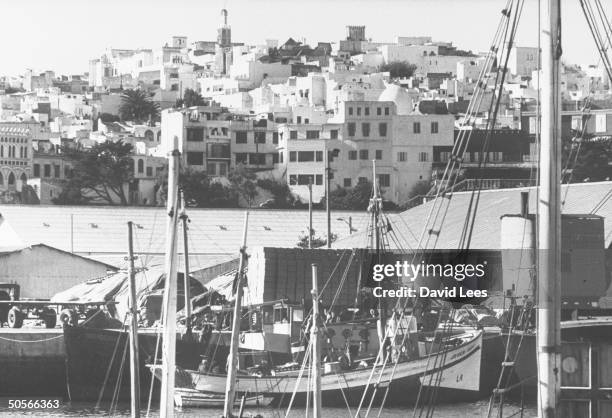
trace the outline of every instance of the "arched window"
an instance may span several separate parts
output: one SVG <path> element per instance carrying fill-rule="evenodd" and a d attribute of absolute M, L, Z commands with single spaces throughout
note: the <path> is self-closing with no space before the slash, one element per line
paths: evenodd
<path fill-rule="evenodd" d="M 152 130 L 146 130 L 144 134 L 145 139 L 148 141 L 153 142 L 155 138 L 155 136 Z"/>
<path fill-rule="evenodd" d="M 2 145 L 0 145 L 0 157 L 4 157 L 4 146 Z"/>
<path fill-rule="evenodd" d="M 8 185 L 10 186 L 15 185 L 15 177 L 13 173 L 11 172 L 8 177 Z"/>
<path fill-rule="evenodd" d="M 25 147 L 24 148 L 24 157 L 22 158 L 28 158 L 28 150 L 27 146 Z"/>
<path fill-rule="evenodd" d="M 138 173 L 144 173 L 144 161 L 141 159 L 139 159 L 138 162 Z"/>
<path fill-rule="evenodd" d="M 161 139 L 161 130 L 157 132 L 157 142 L 159 143 Z"/>
<path fill-rule="evenodd" d="M 1 187 L 4 183 L 4 181 L 2 173 L 0 171 L 0 185 Z"/>
<path fill-rule="evenodd" d="M 129 162 L 130 170 L 133 172 L 135 172 L 135 163 L 133 159 L 130 159 Z"/>
<path fill-rule="evenodd" d="M 22 185 L 25 185 L 27 182 L 27 177 L 25 173 L 22 173 L 20 177 L 20 179 L 22 183 Z"/>

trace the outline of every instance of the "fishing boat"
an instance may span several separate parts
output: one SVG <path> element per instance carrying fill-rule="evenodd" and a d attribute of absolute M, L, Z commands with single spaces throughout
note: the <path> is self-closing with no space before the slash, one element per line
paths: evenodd
<path fill-rule="evenodd" d="M 194 389 L 176 388 L 175 387 L 174 398 L 175 405 L 182 408 L 223 408 L 225 397 L 214 393 L 205 393 Z M 241 399 L 236 399 L 235 406 L 239 407 L 242 404 L 247 407 L 264 407 L 270 405 L 273 399 L 264 397 L 263 395 L 255 395 L 251 396 L 245 396 L 244 401 Z"/>
<path fill-rule="evenodd" d="M 398 405 L 415 402 L 421 386 L 426 389 L 437 387 L 438 392 L 446 401 L 471 399 L 480 391 L 480 372 L 482 348 L 482 331 L 473 331 L 441 339 L 435 343 L 432 339 L 418 342 L 419 349 L 424 350 L 423 355 L 415 353 L 416 358 L 399 361 L 396 368 L 374 363 L 374 359 L 363 360 L 349 370 L 342 370 L 339 362 L 324 363 L 321 378 L 321 389 L 323 402 L 327 405 L 351 404 L 356 405 L 371 381 L 372 372 L 382 372 L 381 387 L 389 387 L 388 403 Z M 273 399 L 276 404 L 287 403 L 295 390 L 296 394 L 295 403 L 303 402 L 311 389 L 308 385 L 309 372 L 300 373 L 299 367 L 295 364 L 291 364 L 286 371 L 279 367 L 268 376 L 237 374 L 235 384 L 237 393 L 257 393 Z M 221 374 L 203 373 L 191 370 L 180 370 L 182 377 L 176 381 L 177 388 L 195 390 L 205 393 L 222 394 L 227 375 Z M 159 367 L 154 371 L 159 378 Z M 435 350 L 435 346 L 444 348 Z"/>

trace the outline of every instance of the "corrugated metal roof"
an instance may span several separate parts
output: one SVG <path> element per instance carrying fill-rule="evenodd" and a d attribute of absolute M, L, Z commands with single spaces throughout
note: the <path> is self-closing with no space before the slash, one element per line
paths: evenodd
<path fill-rule="evenodd" d="M 42 243 L 60 249 L 116 265 L 127 251 L 127 221 L 134 221 L 134 251 L 143 259 L 164 254 L 165 244 L 166 213 L 164 208 L 118 207 L 0 205 L 0 214 L 25 245 Z M 188 214 L 191 221 L 189 225 L 189 252 L 194 264 L 210 265 L 207 261 L 196 261 L 201 256 L 236 255 L 241 244 L 245 210 L 241 209 L 189 209 Z M 308 232 L 308 212 L 300 210 L 265 210 L 257 209 L 250 212 L 247 247 L 255 246 L 294 247 L 301 236 Z M 367 229 L 369 215 L 365 212 L 333 211 L 332 216 L 332 232 L 338 235 L 339 239 L 349 235 L 348 224 L 337 219 L 352 217 L 352 226 L 359 231 Z M 317 236 L 324 236 L 326 229 L 326 216 L 324 211 L 314 211 L 313 216 L 313 226 Z M 182 252 L 182 234 L 179 234 L 179 252 Z M 0 242 L 4 239 L 1 235 Z"/>
<path fill-rule="evenodd" d="M 517 188 L 482 191 L 481 194 L 470 248 L 479 249 L 500 249 L 500 216 L 520 213 L 521 191 L 529 191 L 529 213 L 535 213 L 537 201 L 536 196 L 537 190 L 535 187 Z M 563 209 L 563 214 L 590 214 L 596 207 L 601 206 L 594 214 L 604 217 L 606 247 L 612 243 L 612 181 L 592 183 L 576 183 L 562 187 L 561 195 L 565 202 Z M 400 243 L 390 242 L 391 249 L 416 249 L 430 211 L 434 203 L 430 201 L 400 214 L 393 214 L 388 216 L 393 229 L 399 238 Z M 435 247 L 439 249 L 457 249 L 458 247 L 470 203 L 471 192 L 453 193 L 448 210 Z M 336 248 L 363 248 L 367 241 L 365 233 L 361 231 L 348 238 L 335 242 L 332 246 Z M 428 248 L 432 248 L 436 237 L 432 237 Z M 425 243 L 426 237 L 421 244 Z"/>

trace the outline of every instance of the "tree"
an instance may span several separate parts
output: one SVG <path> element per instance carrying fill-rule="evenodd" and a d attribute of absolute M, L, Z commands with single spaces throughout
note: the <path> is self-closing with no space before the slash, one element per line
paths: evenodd
<path fill-rule="evenodd" d="M 419 205 L 422 203 L 423 199 L 431 189 L 431 184 L 427 181 L 423 180 L 419 181 L 413 186 L 408 194 L 408 200 L 404 206 L 405 210 Z"/>
<path fill-rule="evenodd" d="M 185 200 L 187 205 L 202 208 L 225 208 L 238 207 L 238 197 L 231 189 L 218 182 L 213 181 L 202 171 L 187 170 L 179 175 L 179 186 L 183 191 Z M 161 195 L 164 202 L 167 198 L 167 170 L 163 170 L 158 180 L 158 184 L 162 189 Z"/>
<path fill-rule="evenodd" d="M 583 140 L 578 153 L 577 144 L 568 139 L 564 141 L 563 164 L 562 166 L 572 170 L 571 179 L 572 182 L 597 181 L 601 181 L 612 178 L 612 168 L 609 164 L 612 159 L 612 142 L 610 139 L 602 140 L 592 140 L 593 135 L 587 135 Z M 572 146 L 575 148 L 572 152 Z M 566 174 L 566 180 L 569 175 Z"/>
<path fill-rule="evenodd" d="M 273 196 L 273 201 L 266 207 L 271 208 L 280 209 L 295 208 L 298 202 L 294 195 L 292 194 L 289 186 L 285 183 L 279 182 L 273 179 L 258 179 L 256 185 L 262 189 L 270 191 Z"/>
<path fill-rule="evenodd" d="M 121 104 L 119 108 L 119 113 L 122 120 L 133 121 L 138 123 L 142 123 L 150 119 L 153 120 L 158 120 L 160 112 L 158 104 L 152 101 L 148 93 L 140 89 L 136 90 L 129 89 L 124 91 L 121 96 Z"/>
<path fill-rule="evenodd" d="M 316 232 L 313 228 L 312 233 L 312 238 L 311 242 L 312 248 L 318 248 L 323 247 L 327 245 L 327 239 L 320 237 L 316 237 Z M 309 248 L 308 241 L 308 233 L 300 236 L 299 240 L 296 244 L 297 247 L 302 248 Z M 332 244 L 337 239 L 337 235 L 332 232 L 330 236 Z"/>
<path fill-rule="evenodd" d="M 188 88 L 185 91 L 182 99 L 177 99 L 175 107 L 176 106 L 177 108 L 184 107 L 201 106 L 205 105 L 205 101 L 203 97 L 197 91 Z"/>
<path fill-rule="evenodd" d="M 248 208 L 252 207 L 255 200 L 258 195 L 256 179 L 256 175 L 245 167 L 244 164 L 238 164 L 233 171 L 229 174 L 228 178 L 231 184 L 230 188 L 234 192 L 247 203 Z"/>
<path fill-rule="evenodd" d="M 128 205 L 129 201 L 124 188 L 133 178 L 132 145 L 121 141 L 116 142 L 108 141 L 99 143 L 88 149 L 78 149 L 67 147 L 62 147 L 62 152 L 72 163 L 72 173 L 69 179 L 65 182 L 63 190 L 58 198 L 53 201 L 57 204 L 84 204 L 99 201 L 112 205 L 117 204 Z"/>
<path fill-rule="evenodd" d="M 338 188 L 330 192 L 330 206 L 332 210 L 352 210 L 365 211 L 367 208 L 372 195 L 373 188 L 372 183 L 366 180 L 367 181 L 360 181 L 354 188 Z"/>
<path fill-rule="evenodd" d="M 389 72 L 391 78 L 408 78 L 412 77 L 417 67 L 413 64 L 411 64 L 405 61 L 394 61 L 383 65 L 380 67 L 380 71 L 385 72 Z"/>

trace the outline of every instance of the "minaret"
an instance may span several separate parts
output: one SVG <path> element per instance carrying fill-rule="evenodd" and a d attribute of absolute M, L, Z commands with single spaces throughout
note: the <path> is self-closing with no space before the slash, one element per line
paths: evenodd
<path fill-rule="evenodd" d="M 231 41 L 231 28 L 228 24 L 228 12 L 225 8 L 221 10 L 221 19 L 222 17 L 221 25 L 218 29 L 217 48 L 218 53 L 217 62 L 222 74 L 227 74 L 229 67 L 232 42 Z"/>

